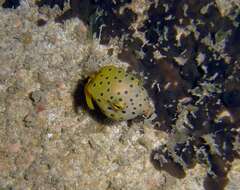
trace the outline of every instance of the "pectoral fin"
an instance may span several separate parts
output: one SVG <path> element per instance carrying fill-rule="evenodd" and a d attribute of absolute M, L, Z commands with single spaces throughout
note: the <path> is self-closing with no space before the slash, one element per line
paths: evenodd
<path fill-rule="evenodd" d="M 122 110 L 125 108 L 124 104 L 121 102 L 115 102 L 110 105 L 114 108 L 113 109 L 117 111 Z"/>

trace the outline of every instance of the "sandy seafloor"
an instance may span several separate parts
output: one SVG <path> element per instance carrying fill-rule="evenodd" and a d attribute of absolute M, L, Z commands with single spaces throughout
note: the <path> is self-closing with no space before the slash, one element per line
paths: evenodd
<path fill-rule="evenodd" d="M 79 81 L 85 78 L 91 71 L 103 65 L 111 63 L 128 67 L 128 62 L 121 62 L 116 55 L 119 47 L 114 47 L 114 43 L 108 46 L 100 45 L 98 39 L 88 39 L 89 31 L 82 21 L 77 18 L 68 19 L 63 23 L 56 23 L 54 19 L 63 12 L 56 6 L 53 10 L 48 7 L 38 8 L 33 1 L 23 1 L 21 6 L 16 9 L 6 9 L 0 8 L 0 190 L 68 190 L 72 189 L 89 190 L 204 190 L 203 181 L 207 174 L 208 168 L 201 164 L 196 164 L 193 168 L 186 170 L 186 177 L 179 179 L 162 170 L 156 170 L 150 160 L 151 151 L 168 140 L 169 134 L 163 131 L 154 129 L 151 123 L 140 121 L 134 121 L 130 124 L 126 122 L 113 122 L 103 123 L 98 121 L 87 111 L 80 106 L 76 111 L 73 95 Z M 239 190 L 240 172 L 240 159 L 235 159 L 230 170 L 227 175 L 229 182 L 224 189 L 231 190 Z M 220 1 L 224 6 L 219 8 L 225 15 L 232 6 L 227 1 Z M 48 22 L 43 26 L 38 26 L 39 18 Z M 113 54 L 109 55 L 107 49 L 114 48 Z M 238 6 L 239 1 L 231 2 Z"/>

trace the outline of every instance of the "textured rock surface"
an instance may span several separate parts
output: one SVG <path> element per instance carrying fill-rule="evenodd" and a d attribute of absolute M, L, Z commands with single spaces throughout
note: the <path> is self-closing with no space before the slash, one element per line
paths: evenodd
<path fill-rule="evenodd" d="M 181 11 L 178 16 L 183 18 L 182 26 L 174 23 L 179 21 L 172 16 L 171 1 L 156 1 L 154 7 L 151 1 L 141 0 L 128 4 L 123 3 L 112 7 L 123 13 L 120 17 L 103 3 L 97 6 L 112 16 L 112 21 L 100 15 L 95 25 L 107 24 L 102 31 L 101 42 L 106 45 L 100 45 L 99 39 L 89 37 L 95 28 L 87 27 L 88 21 L 81 15 L 82 21 L 77 18 L 66 19 L 66 15 L 62 16 L 70 7 L 66 1 L 42 1 L 36 5 L 34 1 L 25 1 L 16 9 L 0 9 L 0 153 L 0 189 L 8 190 L 13 189 L 76 189 L 93 190 L 97 189 L 116 190 L 158 190 L 214 189 L 214 182 L 205 177 L 218 175 L 222 184 L 227 179 L 226 190 L 236 190 L 239 186 L 239 160 L 236 155 L 239 151 L 239 83 L 239 49 L 236 43 L 239 30 L 239 17 L 234 13 L 238 12 L 239 1 L 233 1 L 225 6 L 228 1 L 216 0 L 216 6 L 210 1 L 201 1 L 191 4 L 192 1 L 184 1 L 182 8 L 186 14 L 184 18 Z M 155 103 L 157 119 L 153 123 L 146 121 L 138 121 L 115 123 L 108 121 L 96 112 L 87 111 L 80 93 L 82 81 L 93 71 L 110 62 L 122 66 L 127 66 L 148 78 L 146 84 Z M 161 17 L 160 34 L 155 30 L 159 28 L 154 19 L 159 13 Z M 209 6 L 217 15 L 200 16 L 198 10 L 203 15 L 207 13 Z M 223 23 L 233 22 L 225 27 L 215 30 Z M 207 24 L 201 27 L 201 20 Z M 73 13 L 77 14 L 78 10 L 73 9 Z M 156 45 L 160 39 L 161 46 Z M 223 17 L 219 19 L 219 12 Z M 1 5 L 7 2 L 0 1 Z M 211 24 L 212 18 L 215 24 Z M 200 47 L 196 48 L 198 42 Z M 122 18 L 125 22 L 120 22 Z"/>

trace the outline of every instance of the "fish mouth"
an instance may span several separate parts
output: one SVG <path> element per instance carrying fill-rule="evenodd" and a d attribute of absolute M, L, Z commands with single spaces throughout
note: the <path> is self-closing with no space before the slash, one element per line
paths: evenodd
<path fill-rule="evenodd" d="M 153 103 L 150 101 L 148 106 L 147 107 L 143 112 L 143 117 L 146 118 L 146 119 L 151 117 L 155 110 L 154 107 Z"/>
<path fill-rule="evenodd" d="M 154 110 L 152 107 L 147 108 L 149 109 L 144 110 L 143 114 L 144 118 L 148 118 L 153 114 Z"/>

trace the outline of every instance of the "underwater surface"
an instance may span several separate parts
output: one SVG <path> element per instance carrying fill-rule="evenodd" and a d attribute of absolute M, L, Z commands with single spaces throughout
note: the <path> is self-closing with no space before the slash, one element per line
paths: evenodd
<path fill-rule="evenodd" d="M 54 14 L 54 22 L 61 26 L 73 19 L 80 19 L 91 37 L 99 40 L 99 44 L 110 47 L 117 46 L 118 50 L 116 55 L 119 60 L 128 64 L 128 70 L 142 76 L 144 85 L 155 108 L 155 118 L 151 120 L 151 126 L 154 131 L 168 135 L 168 140 L 150 149 L 149 159 L 155 171 L 165 171 L 175 178 L 184 179 L 188 171 L 199 165 L 203 166 L 206 170 L 203 182 L 203 189 L 225 189 L 229 181 L 228 174 L 232 169 L 234 161 L 239 159 L 240 147 L 240 74 L 240 1 L 200 0 L 141 0 L 137 1 L 127 0 L 116 1 L 107 0 L 103 1 L 99 0 L 42 0 L 35 3 L 41 14 L 50 14 L 49 12 L 57 10 Z M 21 1 L 5 0 L 1 6 L 5 9 L 11 11 L 19 8 Z M 100 112 L 90 111 L 89 116 L 95 119 L 97 123 L 108 125 Z M 45 18 L 38 18 L 36 27 L 43 28 L 49 23 Z M 81 90 L 75 92 L 75 104 L 81 107 L 78 97 L 82 96 Z M 129 128 L 140 121 L 134 120 L 127 122 Z M 115 48 L 109 48 L 107 54 L 111 56 Z M 35 102 L 34 94 L 30 98 Z M 121 189 L 133 189 L 125 187 Z M 49 10 L 44 12 L 45 7 Z"/>

